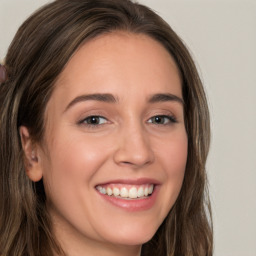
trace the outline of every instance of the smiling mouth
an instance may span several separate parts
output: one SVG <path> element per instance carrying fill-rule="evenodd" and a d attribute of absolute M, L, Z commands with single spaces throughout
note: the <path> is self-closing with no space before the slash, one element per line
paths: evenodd
<path fill-rule="evenodd" d="M 150 197 L 154 190 L 154 185 L 152 184 L 135 185 L 119 184 L 110 184 L 108 185 L 100 185 L 96 186 L 96 188 L 101 194 L 106 195 L 112 197 L 120 198 L 129 200 L 132 199 L 139 199 Z"/>

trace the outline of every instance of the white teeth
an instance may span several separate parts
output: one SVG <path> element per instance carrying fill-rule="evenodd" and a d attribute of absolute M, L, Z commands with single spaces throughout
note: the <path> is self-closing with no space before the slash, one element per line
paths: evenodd
<path fill-rule="evenodd" d="M 108 187 L 107 190 L 107 194 L 110 196 L 113 194 L 112 189 Z"/>
<path fill-rule="evenodd" d="M 121 197 L 126 198 L 129 196 L 129 192 L 127 188 L 123 187 L 122 189 L 121 187 L 120 195 Z"/>
<path fill-rule="evenodd" d="M 114 196 L 119 196 L 120 192 L 118 188 L 114 188 L 113 191 Z"/>
<path fill-rule="evenodd" d="M 147 196 L 152 194 L 154 189 L 154 185 L 152 184 L 150 185 L 145 185 L 141 186 L 138 188 L 135 186 L 131 187 L 128 191 L 128 188 L 127 187 L 123 187 L 120 189 L 116 187 L 115 187 L 112 189 L 109 187 L 104 188 L 106 187 L 97 186 L 96 189 L 101 193 L 109 196 L 113 196 L 117 197 L 119 196 L 123 198 L 129 198 L 134 199 L 143 197 L 147 197 Z"/>
<path fill-rule="evenodd" d="M 138 192 L 137 194 L 137 189 L 134 187 L 132 187 L 129 191 L 129 198 L 137 198 L 138 196 L 137 197 Z"/>
<path fill-rule="evenodd" d="M 144 195 L 144 191 L 143 187 L 140 187 L 138 190 L 138 194 L 137 192 L 138 197 L 143 197 Z"/>
<path fill-rule="evenodd" d="M 105 194 L 106 194 L 106 189 L 100 186 L 97 186 L 96 188 L 100 193 Z"/>
<path fill-rule="evenodd" d="M 148 187 L 146 187 L 144 191 L 144 195 L 147 196 L 148 196 Z"/>
<path fill-rule="evenodd" d="M 154 189 L 154 186 L 152 185 L 150 185 L 148 191 L 149 194 L 153 194 L 152 193 Z"/>

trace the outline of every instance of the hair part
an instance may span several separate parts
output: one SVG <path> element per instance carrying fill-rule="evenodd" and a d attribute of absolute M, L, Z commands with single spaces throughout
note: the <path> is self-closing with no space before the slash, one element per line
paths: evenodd
<path fill-rule="evenodd" d="M 56 0 L 40 9 L 24 22 L 15 36 L 9 48 L 6 58 L 6 66 L 8 73 L 8 80 L 0 86 L 0 141 L 0 184 L 1 188 L 0 201 L 0 254 L 11 256 L 53 256 L 54 251 L 60 255 L 64 254 L 52 232 L 51 221 L 46 208 L 43 181 L 34 183 L 27 177 L 24 162 L 24 155 L 19 134 L 19 127 L 23 125 L 29 128 L 30 134 L 35 142 L 42 142 L 44 137 L 45 119 L 45 109 L 53 91 L 55 83 L 65 66 L 81 45 L 98 36 L 116 31 L 123 31 L 131 33 L 147 35 L 157 41 L 166 48 L 175 61 L 180 73 L 182 81 L 182 90 L 184 102 L 185 124 L 188 137 L 188 155 L 185 175 L 181 191 L 175 204 L 153 238 L 142 247 L 142 255 L 175 256 L 188 256 L 192 255 L 205 256 L 211 256 L 213 248 L 212 243 L 212 235 L 211 212 L 207 188 L 207 181 L 205 167 L 210 141 L 210 134 L 209 113 L 205 93 L 194 63 L 187 49 L 181 40 L 165 21 L 147 7 L 127 0 Z"/>

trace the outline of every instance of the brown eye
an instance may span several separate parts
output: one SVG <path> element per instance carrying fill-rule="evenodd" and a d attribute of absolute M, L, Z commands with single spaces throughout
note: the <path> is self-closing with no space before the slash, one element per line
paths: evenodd
<path fill-rule="evenodd" d="M 91 125 L 101 125 L 107 122 L 106 118 L 99 116 L 90 116 L 86 118 L 81 121 L 81 123 Z"/>
<path fill-rule="evenodd" d="M 155 116 L 149 119 L 149 122 L 153 124 L 162 125 L 173 123 L 177 122 L 176 121 L 176 119 L 174 117 L 170 116 L 162 115 L 158 115 L 160 116 Z"/>

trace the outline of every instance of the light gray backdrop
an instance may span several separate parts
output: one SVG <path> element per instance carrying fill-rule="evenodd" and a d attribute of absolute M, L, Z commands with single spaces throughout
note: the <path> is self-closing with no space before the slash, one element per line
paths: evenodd
<path fill-rule="evenodd" d="M 208 165 L 210 188 L 214 216 L 215 238 L 215 256 L 256 256 L 256 4 L 255 0 L 248 1 L 224 0 L 220 1 L 214 0 L 141 0 L 140 2 L 150 6 L 169 22 L 174 29 L 184 40 L 195 58 L 208 94 L 212 120 L 212 142 Z M 0 61 L 4 58 L 9 44 L 15 32 L 23 20 L 36 8 L 48 2 L 48 0 L 0 0 Z"/>

